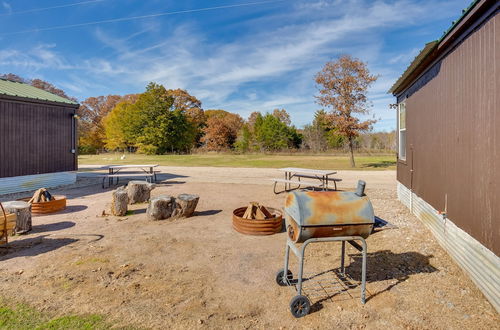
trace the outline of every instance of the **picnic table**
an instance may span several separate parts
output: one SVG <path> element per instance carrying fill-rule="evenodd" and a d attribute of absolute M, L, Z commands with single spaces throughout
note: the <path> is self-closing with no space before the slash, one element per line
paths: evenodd
<path fill-rule="evenodd" d="M 322 170 L 302 168 L 296 168 L 288 167 L 277 169 L 280 171 L 284 172 L 284 179 L 274 178 L 270 180 L 274 180 L 274 193 L 276 194 L 281 193 L 276 191 L 276 187 L 277 183 L 284 183 L 285 187 L 284 191 L 288 191 L 292 189 L 292 185 L 299 185 L 293 189 L 297 189 L 302 186 L 322 188 L 320 189 L 325 190 L 329 190 L 328 184 L 331 180 L 334 184 L 335 190 L 337 190 L 337 182 L 341 181 L 341 179 L 330 177 L 338 172 L 332 170 Z M 301 178 L 312 179 L 312 181 L 302 181 Z M 298 180 L 293 180 L 295 178 Z"/>
<path fill-rule="evenodd" d="M 154 169 L 160 165 L 156 164 L 132 164 L 130 165 L 110 165 L 108 168 L 108 173 L 103 176 L 103 181 L 102 186 L 104 189 L 104 184 L 106 179 L 108 179 L 108 186 L 112 186 L 115 177 L 116 179 L 116 184 L 118 184 L 120 177 L 131 177 L 141 175 L 145 176 L 146 181 L 152 182 L 156 182 L 156 173 L 159 173 Z M 129 172 L 125 173 L 118 173 L 122 170 L 126 170 L 128 169 L 137 169 L 138 171 Z"/>

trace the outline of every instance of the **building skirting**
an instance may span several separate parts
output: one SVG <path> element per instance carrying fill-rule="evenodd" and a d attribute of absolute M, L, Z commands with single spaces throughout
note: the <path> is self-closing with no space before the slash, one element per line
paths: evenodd
<path fill-rule="evenodd" d="M 458 227 L 449 219 L 445 218 L 441 215 L 429 204 L 412 192 L 405 186 L 398 182 L 397 185 L 397 191 L 398 199 L 406 206 L 428 227 L 435 236 L 440 245 L 444 248 L 457 263 L 470 277 L 498 312 L 500 312 L 500 258 L 467 233 Z"/>
<path fill-rule="evenodd" d="M 76 172 L 57 172 L 55 173 L 49 173 L 23 176 L 0 178 L 0 195 L 35 190 L 44 187 L 46 188 L 69 184 L 76 183 Z"/>

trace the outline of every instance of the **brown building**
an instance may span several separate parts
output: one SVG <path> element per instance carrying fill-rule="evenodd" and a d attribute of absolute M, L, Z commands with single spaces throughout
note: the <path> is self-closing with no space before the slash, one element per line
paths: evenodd
<path fill-rule="evenodd" d="M 77 103 L 26 84 L 0 79 L 0 194 L 31 190 L 43 187 L 49 187 L 76 182 L 77 159 L 76 146 L 76 123 L 75 114 L 78 107 Z"/>
<path fill-rule="evenodd" d="M 500 27 L 499 2 L 492 0 L 475 1 L 439 40 L 428 43 L 390 90 L 397 99 L 398 107 L 398 161 L 397 166 L 398 198 L 429 227 L 442 245 L 478 286 L 496 309 L 500 311 L 500 206 Z"/>

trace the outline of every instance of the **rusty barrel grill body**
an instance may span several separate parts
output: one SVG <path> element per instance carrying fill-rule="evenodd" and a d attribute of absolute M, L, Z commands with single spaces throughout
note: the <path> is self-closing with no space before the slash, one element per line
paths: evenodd
<path fill-rule="evenodd" d="M 311 306 L 310 299 L 302 294 L 302 287 L 305 251 L 308 244 L 327 242 L 341 242 L 341 255 L 340 274 L 345 277 L 345 253 L 346 243 L 350 244 L 362 254 L 361 275 L 361 302 L 365 304 L 366 290 L 366 271 L 367 245 L 365 239 L 371 234 L 375 222 L 374 212 L 371 202 L 364 194 L 365 182 L 359 180 L 357 192 L 333 191 L 300 191 L 290 192 L 287 196 L 284 209 L 288 236 L 286 242 L 284 267 L 276 275 L 276 283 L 281 286 L 294 286 L 298 294 L 290 301 L 290 311 L 294 317 L 303 317 L 309 313 Z M 298 275 L 295 279 L 289 268 L 289 260 L 290 250 L 298 257 Z M 299 248 L 298 243 L 302 243 Z"/>
<path fill-rule="evenodd" d="M 372 205 L 367 196 L 359 196 L 355 192 L 337 191 L 324 192 L 308 191 L 296 191 L 288 194 L 285 204 L 285 214 L 288 237 L 295 243 L 301 243 L 311 238 L 350 236 L 360 236 L 364 238 L 368 237 L 372 231 L 374 223 L 374 213 Z"/>

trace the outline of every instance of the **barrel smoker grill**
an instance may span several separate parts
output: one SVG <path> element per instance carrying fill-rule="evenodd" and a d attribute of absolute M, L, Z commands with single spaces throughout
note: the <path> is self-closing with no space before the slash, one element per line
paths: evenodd
<path fill-rule="evenodd" d="M 287 286 L 296 285 L 297 295 L 291 300 L 290 307 L 291 312 L 294 317 L 302 317 L 308 314 L 310 310 L 310 300 L 302 294 L 302 287 L 305 249 L 310 243 L 329 242 L 341 241 L 341 257 L 340 274 L 345 275 L 344 259 L 346 241 L 362 253 L 361 303 L 365 304 L 366 265 L 367 245 L 365 239 L 371 234 L 374 224 L 374 212 L 370 200 L 364 194 L 365 183 L 359 180 L 357 192 L 335 191 L 296 191 L 288 194 L 285 204 L 285 213 L 287 236 L 284 268 L 277 273 L 276 282 L 281 286 Z M 290 249 L 298 257 L 299 267 L 297 279 L 293 279 L 293 275 L 289 268 L 289 255 Z M 297 247 L 296 243 L 302 243 L 301 248 Z M 356 241 L 361 242 L 360 246 Z"/>

